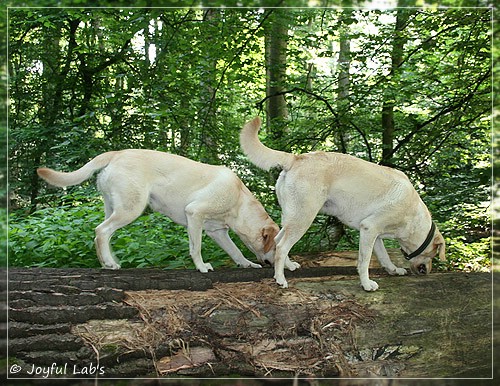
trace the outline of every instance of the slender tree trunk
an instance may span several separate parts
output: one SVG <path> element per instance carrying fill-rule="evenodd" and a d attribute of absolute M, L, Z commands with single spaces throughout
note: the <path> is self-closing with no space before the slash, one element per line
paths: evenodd
<path fill-rule="evenodd" d="M 314 63 L 312 62 L 306 62 L 305 65 L 305 70 L 307 73 L 306 79 L 304 87 L 306 90 L 311 91 L 313 90 L 313 79 L 315 79 L 317 71 L 317 69 Z M 314 20 L 315 22 L 315 16 L 313 15 L 312 14 L 308 21 L 308 30 L 311 31 L 313 30 Z"/>
<path fill-rule="evenodd" d="M 381 164 L 389 166 L 393 166 L 392 156 L 393 152 L 395 124 L 394 119 L 394 109 L 395 105 L 394 96 L 394 92 L 389 89 L 384 98 L 382 109 L 382 118 L 381 122 L 383 131 L 382 140 L 382 159 Z M 388 79 L 390 81 L 396 76 L 398 75 L 403 58 L 404 45 L 407 39 L 402 35 L 410 14 L 409 10 L 405 8 L 398 8 L 397 10 L 392 53 L 391 54 L 391 67 Z M 404 1 L 399 1 L 398 5 L 406 5 Z"/>
<path fill-rule="evenodd" d="M 271 15 L 269 28 L 267 32 L 265 41 L 266 51 L 266 91 L 267 95 L 274 95 L 283 91 L 286 80 L 286 66 L 287 54 L 288 32 L 288 23 L 286 10 L 277 10 Z M 280 138 L 284 132 L 284 122 L 288 113 L 284 95 L 270 97 L 267 102 L 267 121 L 268 127 L 271 127 L 273 138 Z"/>
<path fill-rule="evenodd" d="M 218 58 L 208 52 L 203 60 L 201 60 L 200 67 L 201 72 L 200 87 L 200 101 L 202 106 L 200 111 L 201 119 L 201 139 L 200 160 L 209 163 L 220 163 L 217 155 L 218 151 L 218 144 L 217 125 L 215 117 L 215 90 L 217 70 L 216 66 Z M 217 21 L 220 16 L 220 12 L 215 9 L 206 9 L 204 16 L 204 22 L 208 24 L 208 31 L 215 31 L 217 26 Z M 215 45 L 214 35 L 208 32 L 204 37 L 208 42 L 213 41 Z"/>
<path fill-rule="evenodd" d="M 350 106 L 349 98 L 350 92 L 350 78 L 351 50 L 348 25 L 344 25 L 343 20 L 350 17 L 352 12 L 351 9 L 343 12 L 341 19 L 342 22 L 339 41 L 340 45 L 338 61 L 339 72 L 338 85 L 337 111 L 339 116 L 338 129 L 338 135 L 340 144 L 340 148 L 343 153 L 347 153 L 348 136 L 345 129 L 344 117 L 349 114 Z"/>
<path fill-rule="evenodd" d="M 44 60 L 43 65 L 43 77 L 47 79 L 43 91 L 43 98 L 46 102 L 41 108 L 38 115 L 42 130 L 40 137 L 31 157 L 34 163 L 30 178 L 30 211 L 34 211 L 37 205 L 40 187 L 40 180 L 36 172 L 36 167 L 40 166 L 43 154 L 46 153 L 51 146 L 55 136 L 53 132 L 56 121 L 60 118 L 62 106 L 62 96 L 65 82 L 70 69 L 74 49 L 76 46 L 75 38 L 80 20 L 71 20 L 69 23 L 68 47 L 63 61 L 64 65 L 59 71 L 55 63 L 59 58 L 50 57 Z M 60 52 L 59 44 L 60 36 L 55 37 L 46 37 L 45 47 L 50 47 L 51 52 Z"/>

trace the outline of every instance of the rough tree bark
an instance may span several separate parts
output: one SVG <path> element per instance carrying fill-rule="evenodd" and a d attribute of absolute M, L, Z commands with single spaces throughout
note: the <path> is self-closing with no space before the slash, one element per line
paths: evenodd
<path fill-rule="evenodd" d="M 265 40 L 266 58 L 266 94 L 271 97 L 267 101 L 267 109 L 266 113 L 267 119 L 267 126 L 271 128 L 271 134 L 273 138 L 280 138 L 284 133 L 284 121 L 287 116 L 287 107 L 284 95 L 280 93 L 284 90 L 284 86 L 286 81 L 286 67 L 288 36 L 288 12 L 285 10 L 275 10 L 269 19 L 269 25 Z"/>
<path fill-rule="evenodd" d="M 200 146 L 199 150 L 200 156 L 200 161 L 213 164 L 219 164 L 220 160 L 217 154 L 219 149 L 216 119 L 216 111 L 214 110 L 216 94 L 217 75 L 217 60 L 219 59 L 208 51 L 204 56 L 200 63 L 200 71 L 202 75 L 200 79 L 200 96 L 199 94 L 201 108 L 200 113 L 202 121 Z M 208 31 L 218 31 L 219 26 L 218 21 L 220 17 L 220 12 L 216 9 L 207 9 L 204 11 L 203 22 L 210 26 Z M 203 37 L 206 41 L 215 43 L 216 35 L 206 34 Z"/>
<path fill-rule="evenodd" d="M 349 115 L 350 105 L 349 97 L 350 93 L 350 77 L 351 51 L 349 34 L 348 32 L 349 24 L 345 25 L 345 20 L 350 18 L 353 10 L 343 10 L 341 18 L 341 22 L 339 44 L 340 42 L 338 61 L 339 71 L 338 82 L 337 112 L 339 117 L 338 122 L 338 136 L 340 147 L 342 153 L 347 153 L 347 146 L 349 139 L 345 129 L 347 127 L 347 123 L 344 117 Z"/>
<path fill-rule="evenodd" d="M 381 164 L 389 166 L 393 166 L 392 160 L 395 124 L 394 119 L 394 110 L 395 104 L 393 91 L 393 87 L 389 86 L 389 92 L 384 97 L 382 109 L 382 127 L 383 131 L 382 142 L 382 159 Z M 403 33 L 410 15 L 412 11 L 406 8 L 397 8 L 393 45 L 391 56 L 391 64 L 390 73 L 388 77 L 388 82 L 392 82 L 396 76 L 403 60 L 404 46 L 406 39 Z M 399 5 L 403 5 L 408 1 L 400 1 Z"/>
<path fill-rule="evenodd" d="M 372 276 L 382 287 L 376 293 L 366 293 L 360 288 L 354 265 L 356 253 L 323 255 L 321 260 L 299 259 L 304 268 L 287 274 L 291 288 L 282 291 L 272 279 L 272 269 L 224 269 L 206 274 L 186 270 L 126 269 L 115 271 L 92 269 L 9 269 L 8 287 L 9 325 L 9 363 L 18 365 L 9 377 L 35 378 L 28 373 L 34 368 L 59 368 L 48 378 L 111 378 L 192 376 L 197 377 L 231 376 L 298 377 L 365 377 L 369 376 L 412 377 L 490 377 L 491 370 L 491 274 L 436 273 L 423 277 L 391 277 L 378 268 L 372 269 Z M 332 261 L 338 266 L 306 267 Z M 3 282 L 0 293 L 4 297 L 8 286 Z"/>

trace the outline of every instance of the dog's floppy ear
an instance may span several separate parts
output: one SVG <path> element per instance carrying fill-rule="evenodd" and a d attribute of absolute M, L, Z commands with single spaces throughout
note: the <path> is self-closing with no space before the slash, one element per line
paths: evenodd
<path fill-rule="evenodd" d="M 438 233 L 434 239 L 434 242 L 435 248 L 436 246 L 439 251 L 439 259 L 442 261 L 446 261 L 445 250 L 446 250 L 445 241 L 443 237 L 439 231 L 438 232 Z"/>
<path fill-rule="evenodd" d="M 439 245 L 439 257 L 441 261 L 446 261 L 445 251 L 446 247 L 444 242 Z"/>
<path fill-rule="evenodd" d="M 278 231 L 275 226 L 271 226 L 269 225 L 262 228 L 262 234 L 264 246 L 264 253 L 268 252 L 274 247 L 275 243 L 274 239 L 277 235 Z"/>

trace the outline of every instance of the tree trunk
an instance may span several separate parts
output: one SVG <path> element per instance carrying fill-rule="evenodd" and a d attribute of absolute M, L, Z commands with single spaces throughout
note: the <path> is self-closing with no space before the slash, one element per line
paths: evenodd
<path fill-rule="evenodd" d="M 383 131 L 382 142 L 383 149 L 381 165 L 393 166 L 392 156 L 393 152 L 394 132 L 395 128 L 394 115 L 394 109 L 395 105 L 394 96 L 395 92 L 393 87 L 389 86 L 385 96 L 382 108 L 382 118 L 381 122 Z M 403 60 L 404 45 L 406 40 L 402 33 L 405 28 L 411 11 L 406 8 L 397 8 L 393 45 L 391 56 L 391 66 L 390 73 L 388 77 L 388 82 L 393 82 L 399 72 L 399 68 Z M 405 1 L 400 1 L 398 5 L 404 5 Z"/>
<path fill-rule="evenodd" d="M 211 51 L 206 53 L 200 63 L 201 76 L 200 79 L 200 102 L 201 108 L 200 112 L 201 120 L 201 136 L 200 161 L 213 164 L 221 163 L 218 157 L 218 151 L 219 143 L 217 132 L 216 113 L 214 109 L 215 104 L 216 88 L 215 90 L 217 71 L 217 63 L 218 57 L 214 55 L 215 51 Z M 206 31 L 210 31 L 204 34 L 203 38 L 208 42 L 215 41 L 215 31 L 218 31 L 218 20 L 220 17 L 220 11 L 216 9 L 207 9 L 204 13 L 204 23 L 208 24 Z"/>
<path fill-rule="evenodd" d="M 36 167 L 40 166 L 44 154 L 49 150 L 58 134 L 53 132 L 55 124 L 58 118 L 61 118 L 63 93 L 64 88 L 70 68 L 71 63 L 76 42 L 75 38 L 80 20 L 71 20 L 69 23 L 68 40 L 69 44 L 65 53 L 65 59 L 51 56 L 46 56 L 43 62 L 43 77 L 48 80 L 44 83 L 43 94 L 43 98 L 46 102 L 39 110 L 38 117 L 41 127 L 41 132 L 31 158 L 34 162 L 30 178 L 30 211 L 33 212 L 37 206 L 40 187 L 40 180 L 36 173 Z M 60 53 L 59 43 L 60 35 L 56 37 L 52 36 L 46 36 L 44 44 L 50 52 Z M 65 64 L 61 69 L 57 66 L 59 60 Z"/>
<path fill-rule="evenodd" d="M 287 10 L 275 10 L 270 19 L 269 28 L 267 32 L 265 40 L 266 52 L 266 92 L 269 97 L 283 91 L 286 80 L 286 63 L 287 57 L 288 27 Z M 286 101 L 283 94 L 271 97 L 267 101 L 267 125 L 271 128 L 272 138 L 280 138 L 284 133 L 284 121 L 287 117 L 287 110 Z"/>
<path fill-rule="evenodd" d="M 341 19 L 340 44 L 338 63 L 339 70 L 338 83 L 337 112 L 339 117 L 338 124 L 338 135 L 341 152 L 346 154 L 347 150 L 348 136 L 345 129 L 346 125 L 343 118 L 349 114 L 350 106 L 349 96 L 350 94 L 350 75 L 351 51 L 348 25 L 345 25 L 345 20 L 351 17 L 352 12 L 351 10 L 347 10 L 342 13 Z"/>

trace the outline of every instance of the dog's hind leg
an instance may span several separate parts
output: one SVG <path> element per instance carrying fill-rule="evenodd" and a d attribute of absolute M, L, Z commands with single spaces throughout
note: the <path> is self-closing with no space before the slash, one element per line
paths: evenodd
<path fill-rule="evenodd" d="M 95 246 L 98 257 L 103 268 L 112 269 L 120 269 L 120 264 L 112 252 L 110 244 L 110 239 L 115 231 L 129 224 L 141 215 L 146 205 L 146 197 L 140 199 L 137 195 L 138 200 L 134 202 L 132 207 L 125 207 L 122 205 L 112 205 L 108 202 L 105 206 L 106 210 L 106 220 L 99 225 L 96 229 Z M 109 212 L 113 206 L 115 208 L 110 214 Z"/>
<path fill-rule="evenodd" d="M 289 260 L 288 254 L 291 249 L 300 239 L 306 232 L 312 222 L 306 225 L 303 222 L 299 227 L 297 223 L 292 226 L 284 226 L 280 232 L 284 232 L 280 242 L 276 245 L 275 259 L 274 263 L 275 267 L 275 272 L 274 277 L 277 283 L 284 288 L 289 287 L 284 275 L 284 269 L 286 265 L 289 269 L 293 270 L 299 266 Z"/>
<path fill-rule="evenodd" d="M 207 235 L 213 239 L 233 260 L 238 266 L 245 268 L 251 267 L 254 268 L 261 268 L 261 265 L 252 262 L 245 258 L 242 253 L 234 243 L 229 236 L 227 228 L 221 228 L 217 229 L 211 230 L 206 229 Z"/>
<path fill-rule="evenodd" d="M 382 239 L 377 238 L 374 245 L 374 251 L 380 263 L 385 270 L 391 275 L 406 275 L 407 271 L 403 268 L 399 268 L 394 265 L 391 260 L 387 252 Z"/>
<path fill-rule="evenodd" d="M 300 239 L 306 232 L 312 223 L 317 212 L 311 211 L 306 211 L 303 213 L 297 213 L 291 216 L 289 215 L 283 215 L 283 227 L 276 237 L 277 243 L 276 248 L 274 266 L 275 264 L 275 276 L 276 282 L 284 288 L 289 287 L 284 275 L 284 271 L 285 265 L 288 269 L 293 270 L 301 266 L 289 260 L 288 254 L 291 249 Z"/>
<path fill-rule="evenodd" d="M 288 254 L 291 249 L 308 230 L 317 214 L 324 204 L 326 193 L 321 188 L 313 191 L 303 185 L 294 184 L 287 174 L 282 172 L 276 185 L 276 190 L 279 202 L 282 208 L 282 229 L 275 238 L 276 248 L 274 264 L 275 268 L 275 273 L 274 277 L 277 283 L 285 289 L 288 285 L 284 275 L 284 267 L 293 270 L 300 266 L 289 259 Z"/>
<path fill-rule="evenodd" d="M 111 197 L 106 193 L 105 192 L 101 192 L 103 196 L 104 202 L 105 219 L 108 219 L 111 215 L 113 213 L 113 209 Z"/>
<path fill-rule="evenodd" d="M 300 264 L 291 260 L 287 254 L 285 259 L 284 266 L 286 268 L 291 271 L 293 271 L 299 268 L 300 268 Z M 285 229 L 281 229 L 279 233 L 277 235 L 274 240 L 277 246 L 285 234 Z"/>

